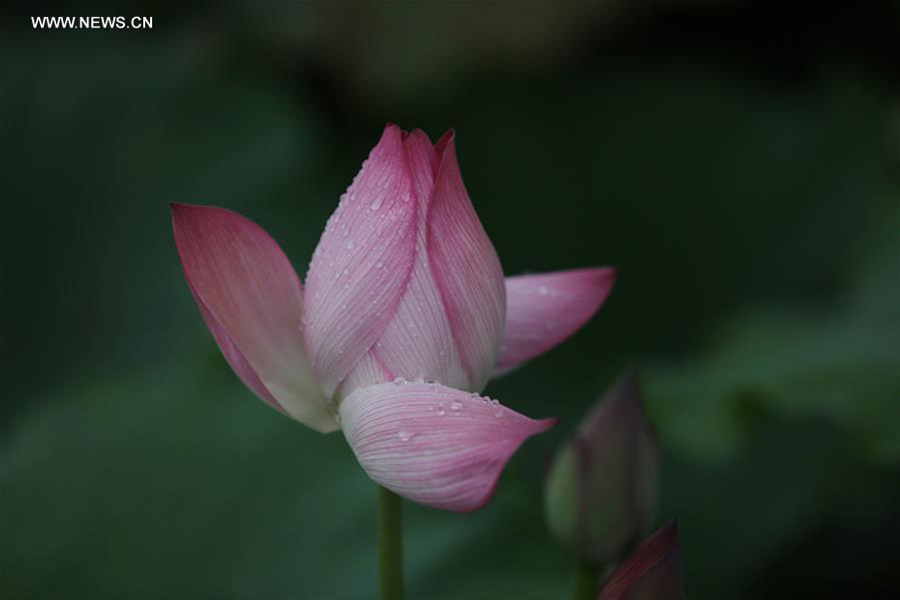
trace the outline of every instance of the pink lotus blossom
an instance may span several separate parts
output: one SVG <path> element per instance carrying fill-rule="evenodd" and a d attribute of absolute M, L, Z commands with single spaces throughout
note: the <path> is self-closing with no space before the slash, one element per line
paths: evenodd
<path fill-rule="evenodd" d="M 457 165 L 454 136 L 450 131 L 434 146 L 420 129 L 409 133 L 389 124 L 328 222 L 315 251 L 303 286 L 279 245 L 259 226 L 228 209 L 173 204 L 174 236 L 190 289 L 225 358 L 243 382 L 271 407 L 324 434 L 341 428 L 361 465 L 375 482 L 409 499 L 430 506 L 461 512 L 478 509 L 490 499 L 505 463 L 526 438 L 550 428 L 553 419 L 535 421 L 479 394 L 491 377 L 510 370 L 562 342 L 594 314 L 609 293 L 615 276 L 613 269 L 595 268 L 504 279 L 499 259 L 470 202 Z"/>

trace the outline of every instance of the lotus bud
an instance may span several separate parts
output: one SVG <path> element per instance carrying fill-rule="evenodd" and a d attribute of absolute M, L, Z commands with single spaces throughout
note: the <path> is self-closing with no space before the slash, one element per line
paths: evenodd
<path fill-rule="evenodd" d="M 677 537 L 677 527 L 674 520 L 651 536 L 621 565 L 612 573 L 597 600 L 684 600 L 681 557 Z"/>
<path fill-rule="evenodd" d="M 649 526 L 655 511 L 658 490 L 659 452 L 655 434 L 644 413 L 635 374 L 631 372 L 620 379 L 586 416 L 574 437 L 557 452 L 545 484 L 545 507 L 549 528 L 557 538 L 587 560 L 605 563 L 620 560 L 631 551 Z"/>

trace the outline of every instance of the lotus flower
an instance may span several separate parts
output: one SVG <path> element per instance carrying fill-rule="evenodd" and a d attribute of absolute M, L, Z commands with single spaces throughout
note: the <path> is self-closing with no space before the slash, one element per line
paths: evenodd
<path fill-rule="evenodd" d="M 677 538 L 677 526 L 674 520 L 651 536 L 619 567 L 612 573 L 597 600 L 684 600 L 680 551 Z"/>
<path fill-rule="evenodd" d="M 247 387 L 275 409 L 323 434 L 341 428 L 364 471 L 377 483 L 409 499 L 436 508 L 467 513 L 489 501 L 506 461 L 529 436 L 549 429 L 554 420 L 533 420 L 479 394 L 491 377 L 513 369 L 561 342 L 584 324 L 605 300 L 615 278 L 612 268 L 583 269 L 505 279 L 495 251 L 470 202 L 458 168 L 452 131 L 434 145 L 422 131 L 405 132 L 389 124 L 327 224 L 311 260 L 304 287 L 278 244 L 258 225 L 227 209 L 176 204 L 172 207 L 175 239 L 190 289 L 205 321 L 229 364 Z"/>
<path fill-rule="evenodd" d="M 603 563 L 617 561 L 633 549 L 653 519 L 658 492 L 659 466 L 659 449 L 655 434 L 643 411 L 640 393 L 635 374 L 631 371 L 609 390 L 584 419 L 573 439 L 561 448 L 555 457 L 545 487 L 545 504 L 549 528 L 562 542 L 575 548 L 581 556 Z"/>

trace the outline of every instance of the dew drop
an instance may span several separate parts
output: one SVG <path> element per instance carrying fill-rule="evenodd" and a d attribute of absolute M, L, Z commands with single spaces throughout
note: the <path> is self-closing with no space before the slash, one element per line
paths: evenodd
<path fill-rule="evenodd" d="M 462 404 L 460 402 L 454 401 L 450 403 L 450 408 L 454 413 L 459 414 L 462 408 Z"/>
<path fill-rule="evenodd" d="M 384 196 L 378 196 L 372 203 L 370 206 L 370 210 L 375 211 L 379 210 L 382 204 Z"/>
<path fill-rule="evenodd" d="M 494 415 L 494 416 L 498 418 L 502 417 L 502 412 L 499 401 L 495 399 L 491 399 L 490 402 L 493 406 L 495 410 Z"/>
<path fill-rule="evenodd" d="M 438 403 L 436 407 L 435 411 L 438 416 L 444 416 L 446 412 L 445 408 L 443 403 Z"/>
<path fill-rule="evenodd" d="M 402 442 L 406 442 L 410 440 L 413 436 L 414 435 L 410 432 L 405 430 L 400 430 L 398 433 L 398 437 Z"/>
<path fill-rule="evenodd" d="M 352 241 L 348 241 L 346 245 L 347 250 L 352 250 L 354 247 L 355 246 L 353 241 L 351 240 Z"/>
<path fill-rule="evenodd" d="M 548 287 L 543 285 L 538 288 L 538 294 L 541 296 L 547 296 L 551 293 Z"/>

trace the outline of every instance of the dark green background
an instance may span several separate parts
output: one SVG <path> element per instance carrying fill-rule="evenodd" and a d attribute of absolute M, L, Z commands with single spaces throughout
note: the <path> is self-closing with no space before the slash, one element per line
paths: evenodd
<path fill-rule="evenodd" d="M 602 3 L 440 4 L 225 3 L 188 9 L 148 3 L 2 10 L 0 136 L 2 179 L 2 427 L 0 507 L 0 597 L 14 598 L 369 598 L 376 592 L 375 488 L 359 468 L 340 434 L 321 436 L 282 417 L 253 398 L 226 366 L 190 298 L 172 241 L 168 202 L 206 203 L 232 208 L 259 222 L 280 242 L 302 276 L 325 220 L 387 121 L 424 129 L 434 138 L 454 126 L 463 177 L 508 274 L 606 264 L 619 267 L 617 287 L 598 317 L 563 346 L 488 388 L 489 394 L 532 417 L 561 416 L 556 429 L 528 442 L 507 468 L 494 501 L 474 515 L 456 515 L 406 504 L 407 584 L 411 598 L 565 598 L 573 560 L 543 529 L 540 480 L 550 455 L 619 371 L 637 362 L 664 454 L 659 523 L 678 517 L 689 599 L 885 598 L 896 582 L 900 460 L 896 43 L 897 4 L 847 3 L 841 11 L 708 0 L 634 3 L 623 0 Z M 153 31 L 30 31 L 28 15 L 153 15 Z"/>

